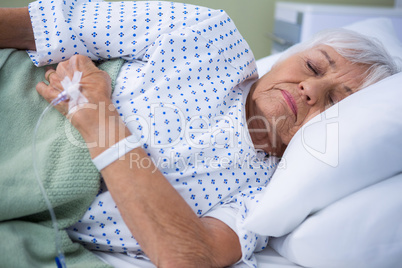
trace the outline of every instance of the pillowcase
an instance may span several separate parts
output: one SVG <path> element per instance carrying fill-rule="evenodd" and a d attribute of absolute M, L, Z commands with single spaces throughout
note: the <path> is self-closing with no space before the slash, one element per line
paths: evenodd
<path fill-rule="evenodd" d="M 256 61 L 257 68 L 259 76 L 260 77 L 267 73 L 272 67 L 275 63 L 280 57 L 283 53 L 281 52 L 282 53 L 278 53 L 268 56 L 267 56 Z"/>
<path fill-rule="evenodd" d="M 350 96 L 310 121 L 298 131 L 289 144 L 278 168 L 264 192 L 259 204 L 245 221 L 245 227 L 257 233 L 270 236 L 281 236 L 290 232 L 302 222 L 309 215 L 316 212 L 343 197 L 389 177 L 402 171 L 401 161 L 402 157 L 402 91 L 399 87 L 402 83 L 402 72 L 383 80 Z"/>
<path fill-rule="evenodd" d="M 276 172 L 268 185 L 258 206 L 252 210 L 244 223 L 244 227 L 259 234 L 271 236 L 282 236 L 292 231 L 311 214 L 350 194 L 387 178 L 402 171 L 402 166 L 399 161 L 402 157 L 402 108 L 402 91 L 399 87 L 402 83 L 402 73 L 388 78 L 352 95 L 313 119 L 296 133 L 289 145 Z M 349 29 L 363 32 L 361 27 L 366 25 L 370 34 L 375 32 L 381 41 L 387 40 L 384 44 L 393 54 L 392 48 L 402 47 L 401 43 L 396 39 L 388 38 L 393 32 L 392 24 L 383 19 L 378 19 L 355 24 L 356 28 L 351 25 Z"/>
<path fill-rule="evenodd" d="M 348 268 L 363 267 L 367 268 L 388 267 L 400 267 L 402 260 L 402 230 L 401 226 L 402 218 L 402 200 L 400 193 L 402 186 L 402 173 L 391 178 L 359 191 L 340 200 L 311 216 L 288 235 L 280 238 L 270 239 L 270 246 L 280 254 L 287 257 L 291 261 L 303 266 L 312 267 L 339 267 Z"/>
<path fill-rule="evenodd" d="M 344 28 L 358 32 L 361 34 L 369 36 L 376 38 L 383 43 L 387 50 L 394 59 L 397 58 L 396 62 L 401 69 L 402 67 L 402 45 L 401 41 L 397 37 L 396 32 L 394 28 L 391 20 L 386 18 L 374 18 L 357 22 L 350 25 L 344 27 Z"/>

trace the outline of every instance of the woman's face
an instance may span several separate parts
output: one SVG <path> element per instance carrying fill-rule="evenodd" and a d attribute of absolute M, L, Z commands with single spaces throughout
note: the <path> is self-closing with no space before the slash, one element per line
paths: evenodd
<path fill-rule="evenodd" d="M 251 137 L 256 148 L 260 148 L 269 153 L 275 153 L 280 156 L 295 133 L 310 119 L 341 100 L 357 91 L 368 67 L 351 63 L 342 57 L 331 47 L 324 45 L 320 45 L 293 55 L 273 67 L 271 71 L 259 79 L 253 86 L 248 97 L 246 106 L 248 123 Z"/>

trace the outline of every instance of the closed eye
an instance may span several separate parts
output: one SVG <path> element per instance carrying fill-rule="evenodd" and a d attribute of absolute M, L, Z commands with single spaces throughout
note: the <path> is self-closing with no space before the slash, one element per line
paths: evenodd
<path fill-rule="evenodd" d="M 310 61 L 307 61 L 307 65 L 308 69 L 310 69 L 315 75 L 319 75 L 319 72 L 317 70 Z"/>

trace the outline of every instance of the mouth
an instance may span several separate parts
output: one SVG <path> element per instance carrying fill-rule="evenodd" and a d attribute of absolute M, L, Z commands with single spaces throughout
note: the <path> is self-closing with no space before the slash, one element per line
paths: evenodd
<path fill-rule="evenodd" d="M 295 101 L 292 95 L 288 92 L 284 90 L 281 90 L 281 92 L 286 102 L 296 117 L 297 119 L 297 106 Z"/>

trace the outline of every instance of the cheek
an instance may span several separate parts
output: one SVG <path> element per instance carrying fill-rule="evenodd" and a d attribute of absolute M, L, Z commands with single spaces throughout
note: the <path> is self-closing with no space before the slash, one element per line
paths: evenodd
<path fill-rule="evenodd" d="M 281 102 L 277 101 L 273 101 L 269 103 L 269 105 L 265 102 L 266 106 L 270 106 L 264 110 L 264 116 L 267 121 L 269 125 L 269 131 L 273 137 L 276 137 L 280 139 L 281 143 L 288 144 L 293 135 L 298 129 L 298 128 L 295 124 L 294 120 L 294 116 L 289 114 L 288 107 Z"/>
<path fill-rule="evenodd" d="M 282 117 L 286 115 L 286 107 L 278 95 L 279 91 L 275 90 L 271 90 L 266 92 L 262 95 L 256 100 L 256 104 L 261 113 L 267 120 L 272 121 L 277 121 L 281 119 Z"/>
<path fill-rule="evenodd" d="M 289 144 L 291 140 L 297 132 L 301 127 L 302 126 L 298 126 L 292 125 L 294 126 L 290 127 L 286 133 L 284 133 L 282 139 L 284 144 L 288 145 Z"/>
<path fill-rule="evenodd" d="M 264 96 L 257 99 L 256 104 L 261 113 L 265 119 L 268 123 L 270 128 L 270 132 L 281 138 L 281 140 L 290 140 L 291 136 L 290 136 L 294 131 L 290 131 L 296 127 L 294 116 L 292 112 L 283 98 L 282 93 L 278 90 L 273 90 L 266 93 Z"/>
<path fill-rule="evenodd" d="M 300 128 L 300 126 L 296 126 L 293 119 L 288 117 L 287 117 L 282 119 L 282 120 L 277 122 L 276 129 L 277 134 L 280 138 L 283 144 L 288 145 L 290 141 L 294 135 Z"/>

